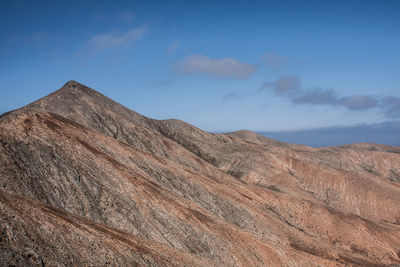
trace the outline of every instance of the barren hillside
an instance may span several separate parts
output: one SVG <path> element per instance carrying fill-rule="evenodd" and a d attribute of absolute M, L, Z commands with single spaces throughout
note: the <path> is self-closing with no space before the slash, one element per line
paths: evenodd
<path fill-rule="evenodd" d="M 5 265 L 27 266 L 83 265 L 100 266 L 108 265 L 193 266 L 393 266 L 400 264 L 400 148 L 370 144 L 359 144 L 318 149 L 300 145 L 282 143 L 247 131 L 224 134 L 211 134 L 179 120 L 153 120 L 126 108 L 95 91 L 74 81 L 69 81 L 63 88 L 29 105 L 0 116 L 0 262 Z"/>

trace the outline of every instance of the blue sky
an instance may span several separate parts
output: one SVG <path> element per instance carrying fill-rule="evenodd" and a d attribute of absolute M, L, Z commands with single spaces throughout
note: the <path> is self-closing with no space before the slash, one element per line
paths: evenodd
<path fill-rule="evenodd" d="M 0 3 L 1 14 L 0 21 L 0 112 L 4 112 L 27 104 L 57 89 L 69 80 L 75 80 L 91 87 L 144 115 L 158 119 L 177 118 L 209 131 L 226 131 L 244 129 L 259 131 L 277 131 L 366 124 L 375 124 L 400 120 L 400 1 L 156 1 L 45 1 L 5 0 Z"/>

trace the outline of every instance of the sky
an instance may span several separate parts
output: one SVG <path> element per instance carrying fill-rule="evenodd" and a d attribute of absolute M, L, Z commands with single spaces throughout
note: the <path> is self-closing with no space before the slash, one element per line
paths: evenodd
<path fill-rule="evenodd" d="M 177 118 L 208 131 L 220 132 L 244 129 L 267 132 L 303 130 L 328 127 L 351 127 L 355 125 L 373 125 L 398 121 L 400 117 L 400 1 L 383 0 L 311 1 L 105 1 L 96 0 L 76 1 L 54 1 L 2 0 L 0 4 L 0 113 L 23 106 L 54 91 L 70 80 L 75 80 L 99 91 L 126 106 L 146 116 L 158 119 Z"/>

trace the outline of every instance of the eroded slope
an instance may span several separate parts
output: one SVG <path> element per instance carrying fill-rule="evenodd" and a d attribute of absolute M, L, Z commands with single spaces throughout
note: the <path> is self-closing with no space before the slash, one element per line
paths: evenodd
<path fill-rule="evenodd" d="M 120 105 L 91 89 L 72 81 L 68 83 L 60 90 L 30 105 L 0 118 L 0 188 L 2 262 L 19 265 L 29 262 L 39 265 L 92 263 L 96 265 L 175 265 L 280 266 L 338 266 L 345 265 L 375 266 L 400 263 L 400 188 L 397 182 L 386 178 L 389 169 L 397 170 L 400 160 L 399 155 L 382 149 L 373 152 L 362 147 L 349 147 L 318 149 L 281 143 L 251 134 L 251 141 L 242 136 L 211 134 L 178 120 L 157 121 L 142 116 Z M 376 162 L 376 173 L 363 169 L 361 163 L 366 160 Z"/>

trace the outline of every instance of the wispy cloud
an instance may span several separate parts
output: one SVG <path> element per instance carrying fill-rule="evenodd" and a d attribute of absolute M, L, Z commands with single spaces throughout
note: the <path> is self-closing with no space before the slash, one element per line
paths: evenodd
<path fill-rule="evenodd" d="M 295 93 L 291 96 L 292 98 L 292 102 L 298 104 L 302 104 L 323 105 L 330 105 L 328 104 L 335 105 L 337 102 L 337 98 L 336 94 L 333 90 L 329 89 L 326 89 L 318 88 L 316 89 L 308 90 L 300 92 L 299 91 L 293 92 Z"/>
<path fill-rule="evenodd" d="M 135 16 L 133 12 L 129 10 L 125 10 L 117 12 L 98 13 L 94 14 L 91 18 L 92 21 L 109 22 L 109 21 L 118 22 L 122 22 L 126 24 L 130 24 L 135 18 Z"/>
<path fill-rule="evenodd" d="M 288 58 L 281 56 L 273 52 L 268 52 L 261 56 L 264 63 L 270 68 L 274 70 L 276 70 L 280 69 L 288 64 L 290 61 Z"/>
<path fill-rule="evenodd" d="M 389 96 L 382 99 L 381 104 L 382 107 L 386 116 L 390 118 L 400 118 L 400 98 L 398 97 Z"/>
<path fill-rule="evenodd" d="M 391 96 L 385 97 L 369 95 L 354 95 L 339 97 L 335 90 L 322 88 L 310 89 L 304 90 L 301 85 L 301 80 L 298 76 L 290 75 L 286 75 L 278 78 L 274 81 L 264 83 L 260 88 L 260 92 L 266 89 L 272 90 L 277 96 L 281 96 L 289 98 L 293 104 L 298 104 L 319 105 L 340 106 L 353 111 L 369 110 L 375 108 L 381 109 L 387 118 L 400 118 L 400 98 Z"/>
<path fill-rule="evenodd" d="M 230 92 L 225 95 L 222 100 L 222 102 L 228 102 L 234 100 L 242 100 L 254 94 L 256 92 L 251 91 L 251 92 L 240 93 L 236 92 Z"/>
<path fill-rule="evenodd" d="M 379 101 L 377 97 L 369 95 L 351 95 L 353 96 L 343 97 L 338 99 L 338 104 L 350 110 L 367 110 L 369 109 L 378 107 Z"/>
<path fill-rule="evenodd" d="M 240 61 L 234 58 L 223 58 L 215 59 L 202 55 L 191 55 L 186 57 L 175 65 L 175 72 L 182 74 L 201 74 L 206 75 L 217 78 L 221 78 L 226 77 L 240 79 L 245 79 L 252 75 L 257 69 L 257 66 Z"/>
<path fill-rule="evenodd" d="M 338 97 L 335 91 L 331 89 L 327 89 L 317 88 L 319 89 L 308 90 L 297 92 L 295 96 L 293 96 L 292 101 L 293 103 L 298 104 L 323 105 L 342 106 L 350 110 L 366 110 L 371 109 L 377 107 L 379 102 L 377 97 L 369 95 L 355 95 L 343 97 Z"/>
<path fill-rule="evenodd" d="M 126 23 L 126 24 L 130 24 L 134 19 L 135 18 L 134 13 L 128 10 L 124 10 L 126 11 L 122 11 L 118 13 L 118 15 L 122 21 Z"/>
<path fill-rule="evenodd" d="M 170 56 L 174 54 L 178 48 L 180 44 L 180 42 L 176 41 L 172 42 L 168 47 L 166 53 L 169 57 Z"/>
<path fill-rule="evenodd" d="M 146 84 L 148 87 L 157 88 L 164 87 L 168 87 L 172 85 L 174 83 L 170 80 L 160 80 L 156 81 L 147 81 Z"/>
<path fill-rule="evenodd" d="M 147 30 L 147 26 L 143 26 L 134 28 L 126 32 L 117 32 L 105 33 L 92 36 L 87 43 L 93 51 L 101 52 L 111 48 L 127 45 L 131 45 L 136 41 L 141 39 Z"/>
<path fill-rule="evenodd" d="M 301 81 L 299 77 L 292 75 L 286 75 L 288 76 L 283 76 L 278 78 L 276 81 L 268 82 L 264 83 L 260 88 L 260 90 L 263 90 L 268 88 L 272 88 L 276 95 L 290 95 L 297 92 L 297 90 L 299 90 L 301 86 Z"/>

